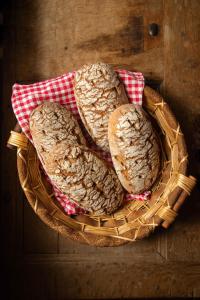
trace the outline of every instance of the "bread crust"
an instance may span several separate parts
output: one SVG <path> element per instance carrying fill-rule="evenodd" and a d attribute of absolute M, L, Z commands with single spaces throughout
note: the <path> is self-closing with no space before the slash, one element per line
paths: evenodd
<path fill-rule="evenodd" d="M 120 207 L 123 201 L 124 195 L 124 191 L 118 178 L 113 168 L 108 166 L 107 163 L 100 158 L 92 151 L 85 146 L 68 144 L 65 142 L 61 142 L 60 144 L 55 146 L 50 153 L 48 153 L 44 159 L 44 167 L 48 175 L 52 181 L 61 191 L 80 206 L 95 215 L 110 214 Z"/>
<path fill-rule="evenodd" d="M 108 122 L 110 114 L 119 106 L 125 103 L 128 103 L 128 99 L 123 85 L 115 72 L 110 65 L 103 63 L 95 63 L 97 64 L 86 65 L 76 72 L 74 82 L 74 90 L 79 113 L 83 122 L 85 127 L 97 145 L 101 147 L 105 151 L 109 151 L 108 134 Z"/>
<path fill-rule="evenodd" d="M 45 152 L 50 152 L 51 148 L 63 141 L 66 141 L 83 145 L 87 143 L 86 142 L 78 123 L 71 111 L 68 110 L 63 106 L 59 104 L 50 102 L 45 102 L 40 105 L 31 113 L 29 126 L 32 136 L 33 142 L 40 156 Z"/>
<path fill-rule="evenodd" d="M 158 175 L 160 167 L 160 149 L 157 137 L 146 112 L 142 108 L 141 106 L 132 104 L 125 104 L 116 109 L 109 117 L 108 134 L 110 149 L 114 166 L 122 185 L 129 193 L 138 194 L 150 189 Z"/>

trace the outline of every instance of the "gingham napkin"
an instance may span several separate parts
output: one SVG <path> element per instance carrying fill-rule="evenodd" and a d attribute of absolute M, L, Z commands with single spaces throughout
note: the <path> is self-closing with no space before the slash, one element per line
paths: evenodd
<path fill-rule="evenodd" d="M 12 99 L 11 99 L 14 112 L 22 130 L 32 143 L 32 140 L 29 128 L 29 117 L 33 109 L 39 105 L 44 101 L 57 102 L 64 106 L 71 111 L 78 120 L 80 120 L 73 89 L 73 80 L 75 72 L 71 72 L 56 78 L 28 85 L 14 84 L 13 88 Z M 119 76 L 124 84 L 130 102 L 136 104 L 142 105 L 142 98 L 144 86 L 144 78 L 142 73 L 131 72 L 124 70 L 117 70 Z M 67 196 L 63 194 L 52 184 L 55 196 L 62 206 L 67 214 L 79 214 L 84 213 L 84 210 L 70 200 Z M 148 191 L 139 195 L 127 194 L 124 201 L 131 200 L 147 200 L 151 192 Z M 111 162 L 111 158 L 109 154 L 104 152 L 91 142 L 91 140 L 86 132 L 86 139 L 90 141 L 91 148 L 95 149 L 103 158 L 110 162 Z"/>

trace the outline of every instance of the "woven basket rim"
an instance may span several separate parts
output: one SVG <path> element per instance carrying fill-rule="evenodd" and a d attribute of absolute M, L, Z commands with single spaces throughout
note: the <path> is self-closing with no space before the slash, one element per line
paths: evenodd
<path fill-rule="evenodd" d="M 162 144 L 165 150 L 167 156 L 161 173 L 159 182 L 152 194 L 151 199 L 147 202 L 135 201 L 125 204 L 123 208 L 109 216 L 102 216 L 96 217 L 88 215 L 82 215 L 71 217 L 65 214 L 63 209 L 55 199 L 49 185 L 45 180 L 39 169 L 39 163 L 35 149 L 23 134 L 16 133 L 12 133 L 10 143 L 18 147 L 17 154 L 17 163 L 20 182 L 28 201 L 36 213 L 47 225 L 73 240 L 97 246 L 116 246 L 148 236 L 155 228 L 165 222 L 172 223 L 177 214 L 173 208 L 183 193 L 189 194 L 194 186 L 196 181 L 192 178 L 186 176 L 187 172 L 187 152 L 184 137 L 179 125 L 169 107 L 160 95 L 156 91 L 145 85 L 144 92 L 144 107 L 152 116 L 157 121 L 159 126 L 164 134 Z"/>

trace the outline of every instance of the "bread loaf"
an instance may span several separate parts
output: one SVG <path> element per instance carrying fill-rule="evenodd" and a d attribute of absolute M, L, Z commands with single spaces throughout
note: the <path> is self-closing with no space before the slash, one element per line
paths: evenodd
<path fill-rule="evenodd" d="M 48 175 L 54 184 L 66 195 L 80 206 L 92 213 L 96 215 L 113 213 L 116 209 L 120 207 L 122 203 L 124 195 L 123 189 L 114 170 L 110 167 L 94 153 L 87 148 L 88 147 L 72 144 L 67 144 L 66 142 L 62 142 L 53 148 L 51 152 L 43 156 L 44 162 L 44 167 Z"/>
<path fill-rule="evenodd" d="M 59 188 L 62 193 L 66 194 L 69 198 L 77 203 L 82 207 L 96 215 L 103 214 L 109 214 L 115 211 L 122 203 L 124 195 L 124 191 L 116 174 L 112 168 L 108 166 L 105 162 L 94 153 L 89 150 L 85 145 L 85 140 L 77 122 L 70 111 L 58 104 L 52 103 L 44 103 L 36 108 L 32 113 L 30 117 L 30 128 L 34 144 L 41 161 L 46 172 L 54 184 Z"/>
<path fill-rule="evenodd" d="M 160 152 L 158 140 L 150 121 L 141 106 L 137 106 L 132 104 L 125 104 L 116 109 L 111 115 L 109 120 L 108 133 L 110 149 L 115 169 L 122 184 L 126 190 L 130 193 L 136 194 L 144 192 L 146 190 L 150 189 L 158 174 L 160 165 Z"/>
<path fill-rule="evenodd" d="M 120 81 L 116 73 L 109 64 L 101 63 L 95 63 L 97 64 L 86 65 L 82 68 L 76 72 L 74 82 L 74 90 L 79 113 L 84 124 L 89 133 L 97 145 L 101 147 L 104 151 L 109 151 L 108 134 L 108 123 L 109 115 L 119 106 L 125 103 L 129 103 L 123 85 Z"/>
<path fill-rule="evenodd" d="M 38 153 L 41 155 L 45 152 L 49 152 L 53 146 L 57 145 L 62 141 L 66 141 L 74 143 L 82 144 L 82 145 L 86 143 L 78 123 L 70 111 L 68 111 L 65 107 L 58 104 L 49 102 L 45 102 L 44 104 L 38 106 L 32 113 L 30 117 L 30 123 L 29 123 L 33 141 Z"/>

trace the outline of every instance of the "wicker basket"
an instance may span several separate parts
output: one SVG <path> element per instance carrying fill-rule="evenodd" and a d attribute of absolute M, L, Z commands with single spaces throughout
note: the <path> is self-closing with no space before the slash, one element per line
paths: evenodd
<path fill-rule="evenodd" d="M 169 108 L 160 95 L 149 87 L 146 86 L 144 90 L 144 99 L 143 106 L 154 119 L 157 125 L 163 151 L 163 164 L 159 179 L 154 186 L 151 199 L 145 202 L 137 201 L 132 201 L 125 204 L 124 207 L 112 215 L 106 216 L 95 217 L 91 215 L 80 215 L 72 217 L 66 215 L 61 207 L 52 194 L 51 187 L 45 179 L 39 168 L 39 161 L 35 149 L 23 134 L 12 131 L 8 143 L 17 147 L 17 164 L 21 185 L 31 206 L 39 217 L 48 225 L 63 235 L 77 241 L 97 246 L 116 246 L 143 238 L 149 235 L 156 227 L 161 225 L 166 228 L 173 222 L 177 215 L 178 210 L 194 186 L 196 181 L 193 176 L 186 177 L 187 167 L 187 152 L 185 144 L 184 137 L 176 120 Z"/>

